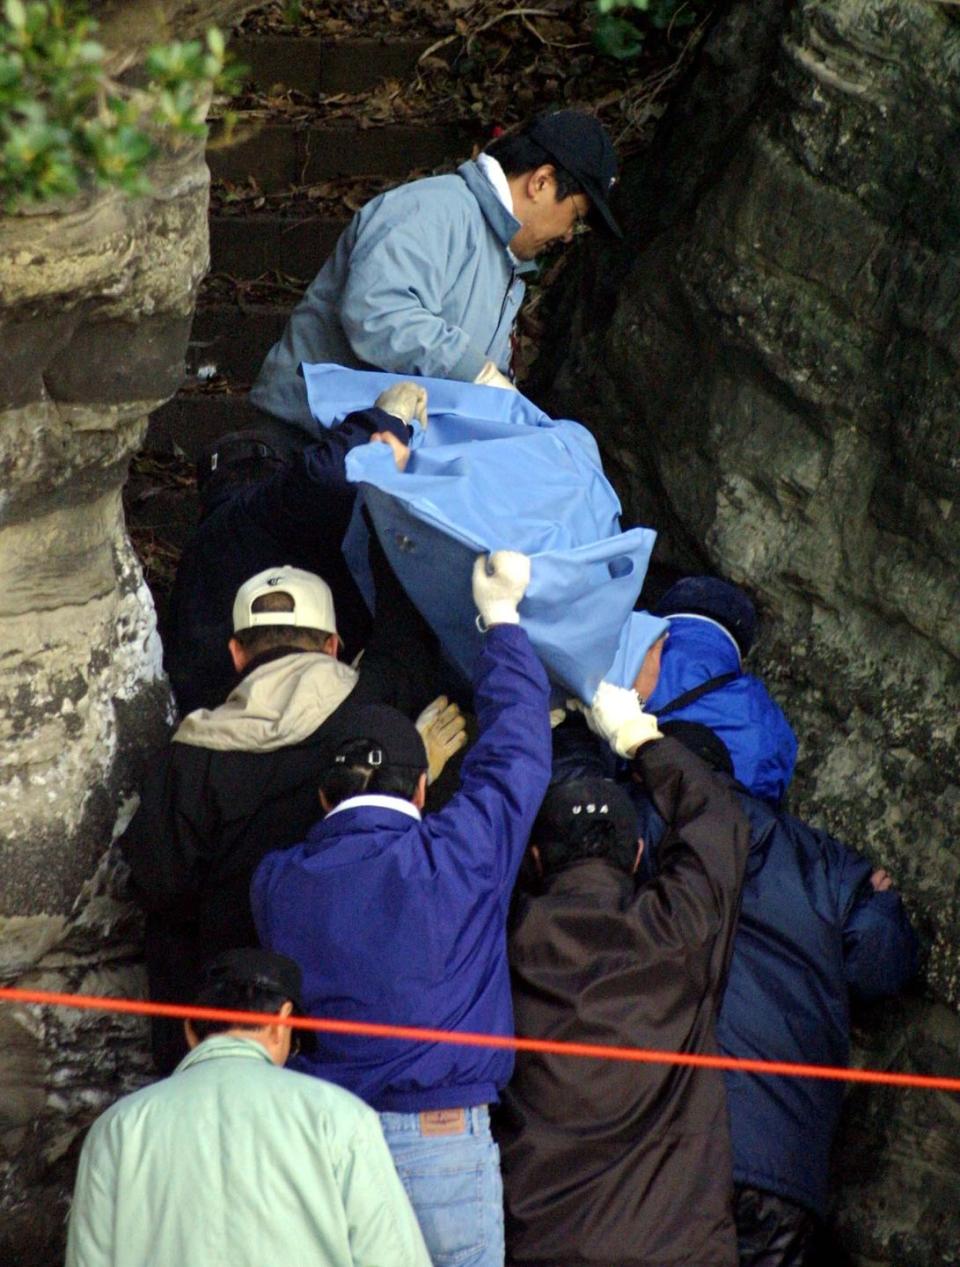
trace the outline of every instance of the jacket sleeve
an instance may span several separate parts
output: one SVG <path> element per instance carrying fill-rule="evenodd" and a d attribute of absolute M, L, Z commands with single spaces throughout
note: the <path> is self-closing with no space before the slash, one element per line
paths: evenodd
<path fill-rule="evenodd" d="M 108 1138 L 102 1128 L 98 1128 L 99 1119 L 91 1128 L 81 1152 L 69 1218 L 65 1267 L 113 1267 L 117 1260 L 117 1247 L 115 1243 L 115 1205 L 117 1186 L 115 1161 L 108 1148 Z"/>
<path fill-rule="evenodd" d="M 518 625 L 495 625 L 487 632 L 474 674 L 474 697 L 480 735 L 463 762 L 460 789 L 441 811 L 427 816 L 422 825 L 428 850 L 445 851 L 445 858 L 466 871 L 487 873 L 496 887 L 502 886 L 507 902 L 536 815 L 548 786 L 551 769 L 551 733 L 549 719 L 549 687 L 546 674 L 524 631 Z"/>
<path fill-rule="evenodd" d="M 634 774 L 644 786 L 667 828 L 658 849 L 655 880 L 640 889 L 634 904 L 635 913 L 665 952 L 672 946 L 686 961 L 686 973 L 699 964 L 705 987 L 718 982 L 726 970 L 739 906 L 740 891 L 750 840 L 749 824 L 730 785 L 713 774 L 701 760 L 675 740 L 666 738 L 642 745 L 634 760 Z"/>
<path fill-rule="evenodd" d="M 874 867 L 869 860 L 825 833 L 819 833 L 831 873 L 835 879 L 838 905 L 843 924 L 844 970 L 847 986 L 856 997 L 869 1000 L 897 993 L 917 972 L 918 942 L 900 896 L 892 890 L 876 892 L 869 881 Z"/>
<path fill-rule="evenodd" d="M 448 247 L 456 229 L 461 237 L 465 229 L 455 219 L 414 203 L 401 220 L 395 203 L 382 207 L 367 221 L 354 246 L 339 311 L 342 327 L 354 352 L 361 361 L 385 370 L 473 382 L 487 357 L 484 350 L 476 346 L 464 330 L 446 322 L 441 315 L 451 268 L 455 269 Z"/>
<path fill-rule="evenodd" d="M 338 1168 L 338 1176 L 351 1249 L 351 1261 L 354 1267 L 382 1267 L 386 1264 L 394 1264 L 398 1267 L 432 1267 L 419 1225 L 397 1172 L 377 1119 L 371 1112 L 358 1129 Z"/>
<path fill-rule="evenodd" d="M 142 788 L 140 805 L 118 845 L 129 868 L 137 901 L 147 910 L 160 912 L 176 907 L 178 914 L 188 918 L 192 915 L 191 901 L 198 891 L 204 867 L 204 844 L 213 834 L 213 808 L 194 767 L 195 761 L 206 760 L 202 750 L 171 743 L 148 775 Z"/>
<path fill-rule="evenodd" d="M 253 523 L 258 524 L 273 538 L 289 544 L 291 549 L 302 549 L 304 541 L 311 538 L 329 542 L 332 547 L 339 547 L 350 523 L 356 492 L 355 486 L 346 481 L 345 460 L 350 450 L 369 441 L 371 435 L 378 431 L 389 431 L 406 444 L 409 439 L 409 430 L 400 419 L 376 407 L 350 414 L 315 443 L 302 450 L 279 472 L 241 495 L 243 508 Z"/>

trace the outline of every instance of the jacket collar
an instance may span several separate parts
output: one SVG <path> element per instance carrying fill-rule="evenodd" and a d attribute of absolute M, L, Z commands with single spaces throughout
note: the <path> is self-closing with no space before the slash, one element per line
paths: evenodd
<path fill-rule="evenodd" d="M 737 657 L 737 668 L 742 668 L 742 656 L 739 645 L 733 635 L 728 629 L 719 622 L 710 617 L 697 613 L 677 612 L 667 618 L 671 625 L 674 620 L 699 621 L 704 622 L 718 631 L 730 643 Z"/>
<path fill-rule="evenodd" d="M 626 891 L 632 891 L 635 879 L 613 864 L 599 858 L 587 858 L 573 863 L 550 876 L 544 882 L 545 892 L 552 897 L 566 894 L 607 896 L 618 901 Z"/>
<path fill-rule="evenodd" d="M 460 166 L 457 173 L 465 182 L 476 199 L 489 226 L 506 251 L 509 247 L 509 243 L 522 226 L 520 221 L 506 208 L 492 185 L 475 161 L 468 161 Z M 538 270 L 536 262 L 531 260 L 514 264 L 516 273 L 526 273 Z"/>
<path fill-rule="evenodd" d="M 660 676 L 656 687 L 647 702 L 647 708 L 653 713 L 685 691 L 716 676 L 732 671 L 740 672 L 740 656 L 734 640 L 724 629 L 711 620 L 685 615 L 669 618 L 669 632 L 662 656 Z"/>
<path fill-rule="evenodd" d="M 224 1058 L 262 1060 L 272 1064 L 271 1058 L 262 1044 L 253 1039 L 240 1038 L 234 1035 L 224 1033 L 214 1035 L 202 1041 L 185 1056 L 174 1071 L 175 1075 L 193 1066 L 205 1062 Z"/>
<path fill-rule="evenodd" d="M 311 827 L 306 835 L 306 842 L 312 846 L 323 846 L 328 843 L 334 843 L 349 836 L 355 837 L 403 832 L 408 830 L 421 818 L 413 805 L 408 806 L 413 813 L 405 811 L 403 802 L 398 798 L 366 795 L 351 798 Z"/>

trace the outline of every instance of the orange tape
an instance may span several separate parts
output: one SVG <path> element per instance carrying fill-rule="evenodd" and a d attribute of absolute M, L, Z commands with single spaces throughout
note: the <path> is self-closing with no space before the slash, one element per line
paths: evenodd
<path fill-rule="evenodd" d="M 717 1069 L 760 1074 L 886 1085 L 960 1093 L 960 1078 L 955 1078 L 759 1060 L 582 1043 L 545 1040 L 321 1018 L 281 1017 L 274 1014 L 237 1011 L 96 996 L 0 987 L 0 1002 L 39 1004 L 139 1015 L 217 1021 L 258 1026 L 277 1023 L 300 1029 L 392 1039 L 534 1052 L 584 1058 Z"/>

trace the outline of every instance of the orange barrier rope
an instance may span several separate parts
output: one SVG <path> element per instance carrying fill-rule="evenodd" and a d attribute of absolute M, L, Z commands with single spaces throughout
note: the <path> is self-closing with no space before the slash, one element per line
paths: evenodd
<path fill-rule="evenodd" d="M 582 1043 L 556 1041 L 331 1019 L 296 1017 L 281 1018 L 277 1014 L 236 1011 L 97 996 L 0 987 L 0 1002 L 50 1005 L 128 1014 L 226 1022 L 254 1026 L 281 1024 L 297 1029 L 401 1040 L 534 1052 L 584 1058 L 696 1067 L 781 1076 L 865 1083 L 960 1093 L 960 1078 L 955 1078 L 759 1060 Z"/>

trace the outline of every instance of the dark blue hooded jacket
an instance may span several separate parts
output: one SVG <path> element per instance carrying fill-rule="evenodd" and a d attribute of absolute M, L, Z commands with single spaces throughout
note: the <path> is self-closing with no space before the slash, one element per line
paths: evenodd
<path fill-rule="evenodd" d="M 663 719 L 699 722 L 707 726 L 724 741 L 733 762 L 736 780 L 760 799 L 779 805 L 792 777 L 797 751 L 796 738 L 784 714 L 758 678 L 740 672 L 740 654 L 735 640 L 722 626 L 704 617 L 682 615 L 669 618 L 669 634 L 663 651 L 659 681 L 645 708 L 658 717 L 667 703 L 716 676 L 736 672 L 739 676 L 680 710 L 662 714 Z"/>
<path fill-rule="evenodd" d="M 420 819 L 409 802 L 387 797 L 352 797 L 312 828 L 305 843 L 265 857 L 252 879 L 251 906 L 262 945 L 297 960 L 303 972 L 303 1003 L 309 1015 L 508 1035 L 513 1033 L 513 1013 L 506 950 L 506 920 L 511 894 L 532 824 L 549 781 L 551 744 L 547 676 L 521 627 L 496 624 L 487 634 L 475 668 L 475 706 L 481 734 L 463 762 L 460 791 L 440 810 Z M 493 1103 L 513 1071 L 514 1052 L 319 1033 L 317 1055 L 297 1057 L 292 1066 L 346 1087 L 379 1111 L 412 1112 Z"/>
<path fill-rule="evenodd" d="M 873 863 L 826 834 L 741 792 L 739 799 L 751 825 L 751 842 L 730 971 L 717 1031 L 721 1051 L 734 1057 L 840 1066 L 849 1063 L 849 996 L 869 999 L 897 992 L 915 972 L 917 944 L 899 896 L 892 891 L 875 892 L 870 883 Z M 826 1205 L 829 1154 L 844 1095 L 843 1083 L 798 1078 L 727 1073 L 726 1078 L 736 1183 L 770 1191 L 824 1215 Z M 646 843 L 644 868 L 655 865 L 656 846 L 664 831 L 663 821 L 636 784 L 632 790 L 640 815 L 639 831 Z"/>

